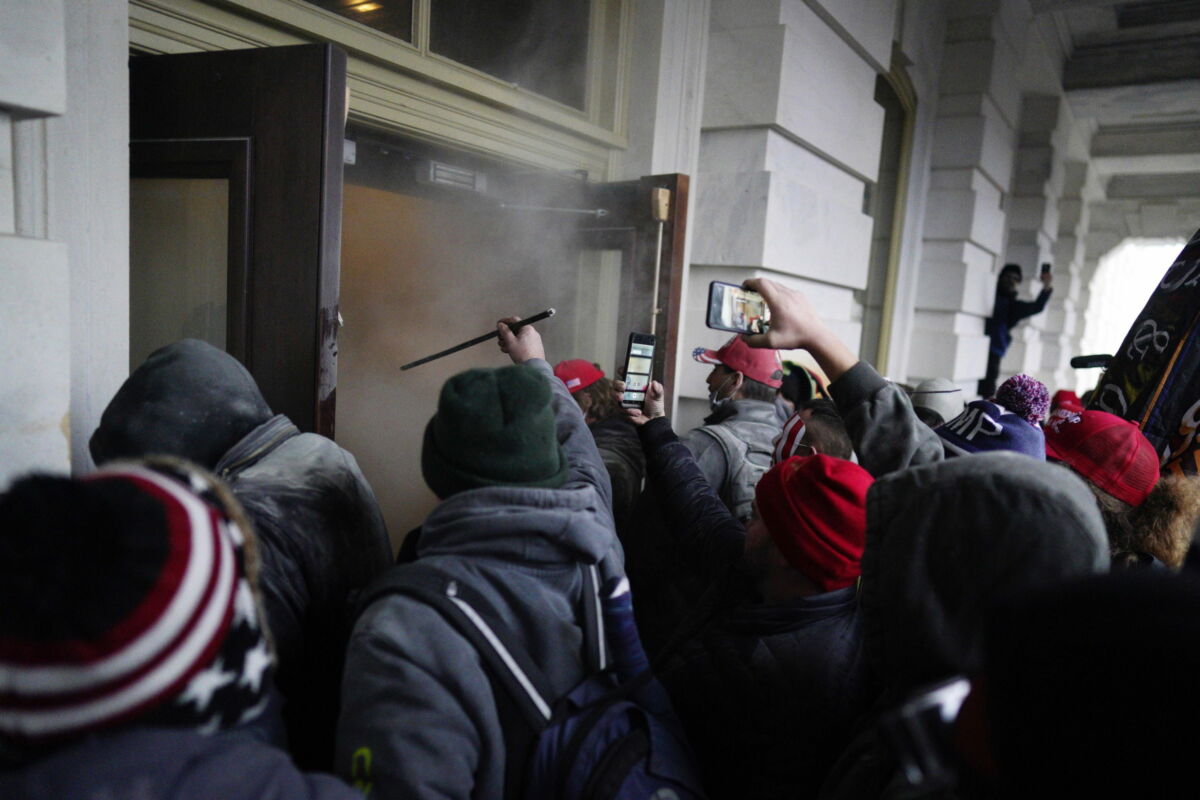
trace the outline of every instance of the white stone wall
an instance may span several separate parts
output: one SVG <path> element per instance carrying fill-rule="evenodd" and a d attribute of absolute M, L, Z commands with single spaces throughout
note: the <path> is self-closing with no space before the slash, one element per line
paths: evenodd
<path fill-rule="evenodd" d="M 28 470 L 62 471 L 87 468 L 86 443 L 103 407 L 127 371 L 127 227 L 128 166 L 127 5 L 121 0 L 90 0 L 86 3 L 51 0 L 8 0 L 0 4 L 0 159 L 0 369 L 5 377 L 0 395 L 0 487 Z"/>
<path fill-rule="evenodd" d="M 861 0 L 804 3 L 799 0 L 713 0 L 698 173 L 691 225 L 694 229 L 681 376 L 678 429 L 695 426 L 706 412 L 705 367 L 690 361 L 690 348 L 719 346 L 728 336 L 704 327 L 704 303 L 709 280 L 736 282 L 763 275 L 806 290 L 829 321 L 856 347 L 861 335 L 853 291 L 865 289 L 873 219 L 863 213 L 864 185 L 877 179 L 884 110 L 873 100 L 876 75 L 888 70 L 896 23 L 896 3 Z"/>
<path fill-rule="evenodd" d="M 49 155 L 53 166 L 48 227 L 51 237 L 68 243 L 70 249 L 71 387 L 71 469 L 79 473 L 93 467 L 87 445 L 103 410 L 129 372 L 129 173 L 128 4 L 122 0 L 89 0 L 66 4 L 67 74 L 68 113 L 47 123 Z"/>
<path fill-rule="evenodd" d="M 47 238 L 48 192 L 52 178 L 47 160 L 46 118 L 63 114 L 67 107 L 64 5 L 60 0 L 8 0 L 0 5 L 0 155 L 0 374 L 4 375 L 0 398 L 0 488 L 18 475 L 31 469 L 65 471 L 69 465 L 70 336 L 67 249 L 63 242 Z"/>
<path fill-rule="evenodd" d="M 908 65 L 905 72 L 912 85 L 916 103 L 913 124 L 899 263 L 897 269 L 887 362 L 876 365 L 883 374 L 898 380 L 905 380 L 909 376 L 921 268 L 924 252 L 923 232 L 929 211 L 926 200 L 931 186 L 931 165 L 939 144 L 936 139 L 939 91 L 947 22 L 943 2 L 904 3 L 897 41 L 901 57 Z"/>
<path fill-rule="evenodd" d="M 941 376 L 955 381 L 971 395 L 986 366 L 988 341 L 983 331 L 985 318 L 990 314 L 997 272 L 1006 246 L 1006 221 L 1011 203 L 1009 189 L 1015 161 L 1022 95 L 1017 71 L 1023 57 L 1032 12 L 1023 0 L 948 4 L 945 52 L 941 67 L 935 138 L 907 375 L 910 381 Z"/>

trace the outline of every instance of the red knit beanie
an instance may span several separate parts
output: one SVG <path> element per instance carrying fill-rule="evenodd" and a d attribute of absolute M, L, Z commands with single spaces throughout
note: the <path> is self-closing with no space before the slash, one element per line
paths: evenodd
<path fill-rule="evenodd" d="M 795 456 L 779 463 L 764 474 L 756 488 L 756 501 L 759 514 L 775 543 L 790 564 L 824 592 L 832 591 L 852 584 L 860 574 L 860 560 L 864 549 L 866 522 L 865 504 L 867 491 L 874 479 L 866 470 L 849 461 L 819 454 L 812 456 Z"/>

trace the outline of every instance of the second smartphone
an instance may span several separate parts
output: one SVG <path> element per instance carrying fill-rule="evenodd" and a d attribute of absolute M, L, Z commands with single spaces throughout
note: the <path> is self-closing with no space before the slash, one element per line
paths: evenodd
<path fill-rule="evenodd" d="M 765 332 L 769 324 L 769 310 L 761 295 L 751 290 L 732 284 L 714 281 L 710 283 L 706 324 L 710 328 L 738 333 L 756 334 Z"/>
<path fill-rule="evenodd" d="M 642 406 L 652 378 L 655 344 L 655 336 L 648 334 L 634 332 L 630 334 L 625 365 L 625 390 L 622 396 L 621 405 L 628 408 Z"/>

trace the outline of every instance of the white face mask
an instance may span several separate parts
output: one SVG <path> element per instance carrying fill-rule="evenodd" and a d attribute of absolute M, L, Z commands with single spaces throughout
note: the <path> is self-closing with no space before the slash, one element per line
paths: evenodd
<path fill-rule="evenodd" d="M 727 396 L 721 398 L 721 393 L 738 374 L 734 373 L 726 378 L 717 388 L 709 393 L 709 398 L 710 410 L 714 412 L 718 410 L 727 404 L 732 401 L 734 392 L 730 392 Z"/>

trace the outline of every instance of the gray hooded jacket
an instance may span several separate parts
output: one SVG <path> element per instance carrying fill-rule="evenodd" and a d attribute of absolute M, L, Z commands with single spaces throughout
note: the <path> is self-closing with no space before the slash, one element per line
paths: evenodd
<path fill-rule="evenodd" d="M 892 708 L 917 687 L 962 673 L 978 672 L 983 666 L 983 621 L 989 608 L 1004 597 L 1031 591 L 1077 576 L 1106 572 L 1109 564 L 1105 529 L 1093 496 L 1081 480 L 1067 469 L 1012 453 L 992 453 L 948 460 L 899 472 L 877 481 L 868 492 L 866 546 L 862 562 L 861 608 L 868 660 L 886 687 L 880 708 Z M 874 724 L 865 726 L 832 771 L 820 796 L 831 798 L 871 798 L 885 795 L 898 782 L 894 765 L 877 739 Z"/>
<path fill-rule="evenodd" d="M 830 385 L 830 392 L 844 421 L 860 464 L 876 478 L 909 467 L 941 461 L 946 457 L 943 440 L 917 417 L 909 398 L 899 387 L 883 378 L 866 362 L 859 362 Z"/>
<path fill-rule="evenodd" d="M 286 753 L 244 734 L 229 732 L 206 736 L 187 729 L 136 727 L 85 738 L 23 768 L 0 772 L 0 796 L 8 800 L 277 800 L 361 800 L 361 795 L 330 775 L 300 773 Z"/>
<path fill-rule="evenodd" d="M 420 571 L 432 566 L 465 582 L 489 601 L 543 671 L 558 696 L 566 693 L 584 678 L 582 605 L 584 598 L 583 569 L 598 563 L 602 580 L 623 575 L 623 559 L 613 527 L 608 475 L 577 405 L 544 360 L 528 361 L 550 380 L 558 437 L 571 467 L 567 483 L 559 489 L 493 487 L 463 491 L 444 500 L 423 523 L 416 561 L 392 569 Z M 496 800 L 504 795 L 505 742 L 490 684 L 476 650 L 434 610 L 411 597 L 392 594 L 374 601 L 358 620 L 350 642 L 344 675 L 341 716 L 337 732 L 336 769 L 374 798 L 469 798 Z"/>
<path fill-rule="evenodd" d="M 96 463 L 163 453 L 191 460 L 225 479 L 254 524 L 261 563 L 260 581 L 267 618 L 280 662 L 278 685 L 286 700 L 284 710 L 291 752 L 305 769 L 330 769 L 342 654 L 351 623 L 351 596 L 391 564 L 391 547 L 376 498 L 353 456 L 326 437 L 300 431 L 285 416 L 272 414 L 251 374 L 234 357 L 200 340 L 181 340 L 156 351 L 128 377 L 107 407 L 89 445 Z"/>

